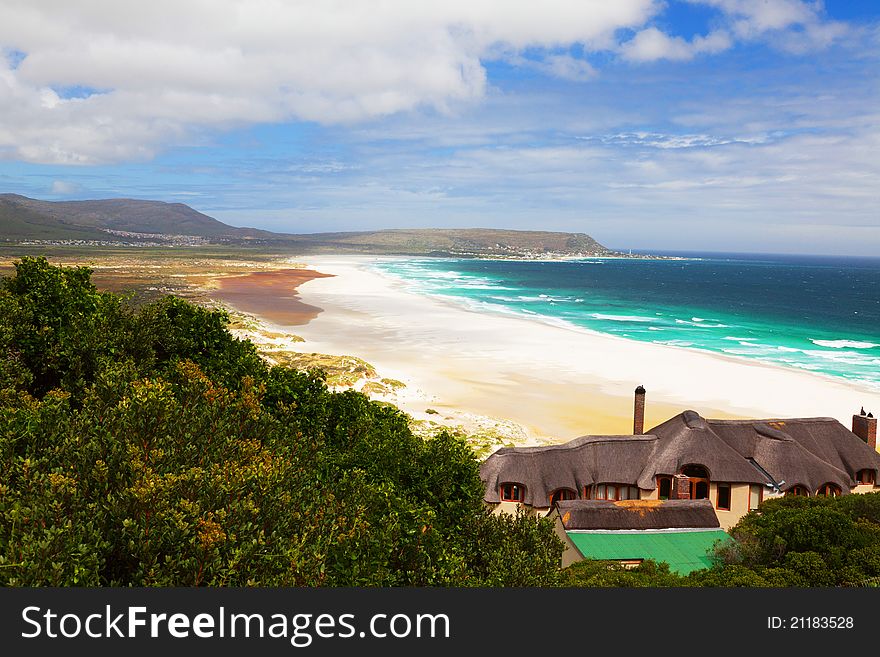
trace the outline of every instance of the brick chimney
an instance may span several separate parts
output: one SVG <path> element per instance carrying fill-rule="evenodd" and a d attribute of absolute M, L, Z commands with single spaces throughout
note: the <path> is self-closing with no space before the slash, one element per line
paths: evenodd
<path fill-rule="evenodd" d="M 690 499 L 690 478 L 685 475 L 679 474 L 674 476 L 673 483 L 674 491 L 673 489 L 671 499 Z"/>
<path fill-rule="evenodd" d="M 640 384 L 635 390 L 634 403 L 634 414 L 633 435 L 642 435 L 644 431 L 645 396 L 646 392 L 645 388 Z"/>
<path fill-rule="evenodd" d="M 871 448 L 876 450 L 877 446 L 876 442 L 877 428 L 877 418 L 871 413 L 865 413 L 863 408 L 860 414 L 853 415 L 852 426 L 852 432 L 868 444 Z"/>

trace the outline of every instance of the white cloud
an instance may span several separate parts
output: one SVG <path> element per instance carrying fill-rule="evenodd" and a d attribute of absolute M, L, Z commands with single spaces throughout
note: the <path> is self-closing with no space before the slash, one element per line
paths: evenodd
<path fill-rule="evenodd" d="M 846 23 L 828 20 L 823 17 L 823 3 L 800 0 L 688 0 L 694 3 L 716 7 L 723 12 L 730 29 L 736 38 L 741 40 L 768 39 L 774 47 L 792 52 L 802 53 L 827 47 L 847 34 L 850 30 Z"/>
<path fill-rule="evenodd" d="M 850 26 L 843 22 L 824 19 L 821 3 L 798 0 L 687 0 L 693 4 L 707 5 L 716 8 L 721 13 L 716 22 L 720 25 L 704 36 L 697 35 L 688 40 L 678 36 L 671 36 L 652 26 L 637 32 L 634 37 L 620 46 L 620 52 L 625 59 L 636 62 L 649 62 L 663 59 L 682 61 L 693 59 L 696 55 L 717 53 L 728 49 L 738 41 L 765 40 L 775 48 L 797 54 L 802 54 L 826 48 L 850 33 Z"/>
<path fill-rule="evenodd" d="M 50 190 L 50 194 L 58 196 L 67 196 L 80 192 L 81 188 L 78 184 L 67 181 L 57 180 L 52 183 Z"/>
<path fill-rule="evenodd" d="M 675 60 L 689 60 L 698 54 L 708 54 L 720 52 L 729 48 L 732 44 L 732 39 L 725 31 L 715 31 L 704 37 L 696 36 L 690 42 L 680 37 L 670 37 L 653 26 L 637 33 L 635 37 L 621 46 L 621 54 L 628 60 L 640 62 L 662 59 Z"/>
<path fill-rule="evenodd" d="M 391 0 L 375 4 L 356 0 L 299 1 L 265 0 L 154 0 L 142 3 L 121 3 L 110 0 L 71 3 L 67 0 L 4 0 L 0 5 L 0 48 L 27 54 L 21 62 L 0 57 L 0 157 L 65 164 L 106 162 L 148 158 L 165 143 L 181 139 L 195 127 L 220 128 L 258 122 L 305 120 L 325 123 L 354 122 L 427 106 L 446 113 L 460 104 L 481 100 L 486 92 L 486 73 L 481 60 L 501 51 L 520 52 L 529 47 L 549 54 L 539 62 L 545 74 L 582 81 L 593 74 L 587 62 L 552 52 L 574 43 L 589 49 L 610 47 L 616 30 L 641 27 L 661 6 L 656 0 L 547 0 L 539 4 L 528 0 L 447 0 L 437 3 Z M 61 90 L 72 87 L 88 90 L 69 99 Z"/>
<path fill-rule="evenodd" d="M 594 78 L 597 74 L 596 70 L 586 61 L 566 55 L 553 55 L 545 58 L 544 65 L 542 69 L 554 77 L 572 81 L 580 82 L 587 81 Z"/>
<path fill-rule="evenodd" d="M 824 20 L 814 4 L 793 0 L 691 0 L 716 7 L 723 16 L 717 29 L 689 40 L 666 34 L 649 24 L 666 7 L 662 0 L 446 0 L 439 2 L 404 0 L 160 0 L 128 4 L 110 0 L 1 0 L 0 15 L 0 158 L 46 163 L 89 164 L 149 159 L 167 144 L 198 143 L 201 132 L 259 123 L 298 120 L 348 124 L 424 108 L 448 114 L 485 99 L 489 87 L 484 61 L 500 59 L 569 81 L 590 81 L 597 73 L 585 57 L 597 52 L 619 52 L 630 61 L 683 60 L 728 49 L 734 41 L 772 34 L 778 46 L 794 52 L 828 44 L 839 38 L 846 26 Z M 636 34 L 626 44 L 618 44 L 619 33 Z"/>

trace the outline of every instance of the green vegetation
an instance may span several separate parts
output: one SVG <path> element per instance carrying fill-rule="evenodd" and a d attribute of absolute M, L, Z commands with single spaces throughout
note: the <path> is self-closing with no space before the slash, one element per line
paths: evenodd
<path fill-rule="evenodd" d="M 853 586 L 871 585 L 880 574 L 880 492 L 862 495 L 856 494 L 839 497 L 788 497 L 764 501 L 757 512 L 748 513 L 730 532 L 735 541 L 716 549 L 714 567 L 693 572 L 685 578 L 669 572 L 668 565 L 647 561 L 631 570 L 597 561 L 587 561 L 576 564 L 564 571 L 564 584 L 568 586 L 634 586 L 810 587 Z"/>
<path fill-rule="evenodd" d="M 548 521 L 521 516 L 491 516 L 484 508 L 477 462 L 465 442 L 444 432 L 427 441 L 412 434 L 401 411 L 355 392 L 330 393 L 321 375 L 267 364 L 250 342 L 237 340 L 226 330 L 228 316 L 169 296 L 134 309 L 122 297 L 94 289 L 88 268 L 54 268 L 45 259 L 23 258 L 0 286 L 0 584 L 20 586 L 159 586 L 163 585 L 360 586 L 417 585 L 492 586 L 545 586 L 559 584 L 561 545 Z"/>
<path fill-rule="evenodd" d="M 362 359 L 351 356 L 339 356 L 306 352 L 265 350 L 265 354 L 277 364 L 296 369 L 305 370 L 319 370 L 323 372 L 326 385 L 344 387 L 354 385 L 363 379 L 376 379 L 378 375 L 374 367 Z"/>
<path fill-rule="evenodd" d="M 568 233 L 545 231 L 525 231 L 477 228 L 473 229 L 398 229 L 360 232 L 311 234 L 294 236 L 301 246 L 313 252 L 386 254 L 494 257 L 510 258 L 539 257 L 544 254 L 567 255 L 605 255 L 613 253 L 585 233 Z"/>

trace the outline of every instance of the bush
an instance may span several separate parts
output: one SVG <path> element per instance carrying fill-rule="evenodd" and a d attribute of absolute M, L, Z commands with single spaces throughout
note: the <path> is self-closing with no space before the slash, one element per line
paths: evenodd
<path fill-rule="evenodd" d="M 225 328 L 227 316 L 169 297 L 134 310 L 121 297 L 94 289 L 88 268 L 55 268 L 43 259 L 23 259 L 0 291 L 0 584 L 24 586 L 167 586 L 192 585 L 333 586 L 555 584 L 561 545 L 548 523 L 528 518 L 496 518 L 485 511 L 476 460 L 464 442 L 445 433 L 428 441 L 412 435 L 402 412 L 354 392 L 330 393 L 319 374 L 267 366 L 251 343 L 234 339 Z"/>

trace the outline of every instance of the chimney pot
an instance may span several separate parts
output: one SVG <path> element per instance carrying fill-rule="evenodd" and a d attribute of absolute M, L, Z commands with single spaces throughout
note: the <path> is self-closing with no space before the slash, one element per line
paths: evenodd
<path fill-rule="evenodd" d="M 866 415 L 853 415 L 852 432 L 868 444 L 871 448 L 876 450 L 877 420 L 871 412 Z"/>

